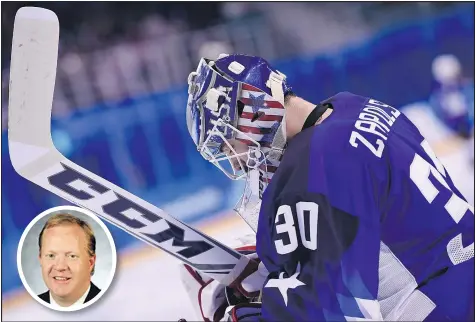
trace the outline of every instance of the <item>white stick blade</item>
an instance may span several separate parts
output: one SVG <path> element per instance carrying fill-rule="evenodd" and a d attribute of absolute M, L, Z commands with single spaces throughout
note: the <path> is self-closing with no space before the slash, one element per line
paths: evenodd
<path fill-rule="evenodd" d="M 59 22 L 54 12 L 45 9 L 33 7 L 23 7 L 18 10 L 15 19 L 12 46 L 9 95 L 9 130 L 8 135 L 10 143 L 17 142 L 41 148 L 50 148 L 52 144 L 50 131 L 51 123 L 51 113 L 55 81 L 58 52 L 59 32 Z M 22 155 L 14 154 L 15 148 L 10 154 L 15 170 L 17 165 L 21 164 Z"/>

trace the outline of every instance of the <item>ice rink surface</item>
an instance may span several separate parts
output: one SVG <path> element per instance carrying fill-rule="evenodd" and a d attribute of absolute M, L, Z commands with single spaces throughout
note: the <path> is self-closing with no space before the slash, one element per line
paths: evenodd
<path fill-rule="evenodd" d="M 181 317 L 193 322 L 200 319 L 195 315 L 179 279 L 179 273 L 177 269 L 179 262 L 166 254 L 149 246 L 139 243 L 134 247 L 120 254 L 115 279 L 108 291 L 102 298 L 91 306 L 81 311 L 68 313 L 55 312 L 41 305 L 34 300 L 22 289 L 17 292 L 3 297 L 3 321 L 82 321 L 86 320 L 103 321 L 178 321 Z M 425 104 L 413 104 L 403 111 L 413 120 L 427 139 L 461 191 L 472 205 L 474 197 L 473 165 L 469 163 L 469 150 L 466 143 L 450 135 L 447 131 L 429 112 Z M 198 223 L 194 226 L 224 243 L 233 246 L 237 246 L 237 238 L 252 232 L 249 228 L 237 215 L 222 214 L 209 221 Z"/>

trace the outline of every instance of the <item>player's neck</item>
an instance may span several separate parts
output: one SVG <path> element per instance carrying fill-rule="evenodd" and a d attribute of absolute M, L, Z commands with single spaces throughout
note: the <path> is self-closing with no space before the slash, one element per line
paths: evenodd
<path fill-rule="evenodd" d="M 289 139 L 293 137 L 301 131 L 304 124 L 306 120 L 309 115 L 315 108 L 315 104 L 307 101 L 299 97 L 292 97 L 285 103 L 286 115 L 286 128 L 287 138 Z M 328 117 L 332 110 L 328 109 L 316 123 L 317 124 L 321 123 L 326 117 Z"/>

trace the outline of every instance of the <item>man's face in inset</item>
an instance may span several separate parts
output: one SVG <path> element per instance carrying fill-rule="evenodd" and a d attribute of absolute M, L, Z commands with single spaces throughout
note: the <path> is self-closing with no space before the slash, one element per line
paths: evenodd
<path fill-rule="evenodd" d="M 61 305 L 67 306 L 71 305 L 79 299 L 87 290 L 90 284 L 91 276 L 95 261 L 95 256 L 90 256 L 88 252 L 88 239 L 86 234 L 82 228 L 75 224 L 66 224 L 48 228 L 44 230 L 41 243 L 40 260 L 43 278 L 51 294 L 57 303 Z"/>

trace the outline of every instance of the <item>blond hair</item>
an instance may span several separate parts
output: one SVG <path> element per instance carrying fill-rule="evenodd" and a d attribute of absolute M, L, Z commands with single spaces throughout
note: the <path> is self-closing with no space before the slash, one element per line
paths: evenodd
<path fill-rule="evenodd" d="M 65 213 L 61 213 L 52 216 L 47 220 L 40 233 L 38 241 L 39 248 L 40 254 L 42 247 L 42 238 L 43 234 L 46 229 L 58 226 L 67 225 L 78 225 L 84 232 L 88 241 L 87 244 L 87 251 L 89 256 L 91 257 L 95 256 L 96 252 L 96 239 L 93 231 L 90 225 L 85 221 L 72 215 Z M 90 274 L 92 275 L 94 274 L 95 264 Z"/>

